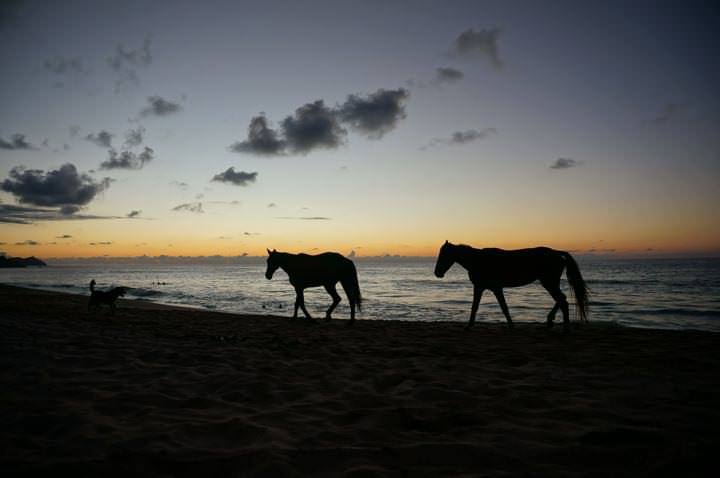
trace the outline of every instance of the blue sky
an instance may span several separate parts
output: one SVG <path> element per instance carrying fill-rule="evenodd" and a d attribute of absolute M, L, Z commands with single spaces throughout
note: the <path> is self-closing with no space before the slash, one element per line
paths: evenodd
<path fill-rule="evenodd" d="M 360 254 L 432 254 L 444 239 L 480 246 L 519 247 L 541 244 L 580 251 L 716 253 L 720 248 L 720 181 L 718 11 L 710 2 L 342 2 L 264 2 L 6 1 L 0 12 L 0 52 L 4 73 L 0 79 L 0 249 L 12 255 L 262 254 L 266 247 L 291 250 L 355 250 Z M 265 155 L 250 147 L 233 152 L 232 144 L 251 144 L 247 127 L 259 116 L 282 147 Z M 69 162 L 78 174 L 63 177 L 62 187 L 88 186 L 92 199 L 58 195 L 47 180 Z M 310 115 L 296 111 L 321 99 L 310 130 Z M 212 180 L 230 169 L 235 174 Z"/>

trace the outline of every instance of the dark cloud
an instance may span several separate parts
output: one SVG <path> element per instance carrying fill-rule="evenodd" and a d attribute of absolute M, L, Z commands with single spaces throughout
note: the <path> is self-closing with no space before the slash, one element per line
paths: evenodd
<path fill-rule="evenodd" d="M 146 146 L 143 151 L 138 154 L 128 151 L 117 152 L 113 149 L 109 150 L 109 155 L 108 159 L 100 164 L 100 170 L 122 169 L 137 170 L 141 169 L 148 163 L 154 159 L 154 150 Z"/>
<path fill-rule="evenodd" d="M 91 142 L 98 146 L 105 148 L 110 148 L 114 135 L 109 132 L 105 130 L 101 130 L 97 133 L 93 133 L 89 134 L 85 137 L 86 140 Z"/>
<path fill-rule="evenodd" d="M 2 0 L 0 3 L 0 29 L 18 26 L 21 22 L 19 13 L 21 6 L 26 1 L 22 0 Z"/>
<path fill-rule="evenodd" d="M 246 186 L 250 183 L 255 182 L 258 172 L 252 172 L 252 173 L 241 171 L 235 171 L 234 167 L 229 167 L 227 170 L 216 175 L 212 179 L 212 181 L 227 182 L 240 186 Z"/>
<path fill-rule="evenodd" d="M 87 244 L 93 246 L 102 245 L 111 245 L 112 243 L 112 241 L 101 241 L 99 242 L 91 242 Z"/>
<path fill-rule="evenodd" d="M 502 68 L 503 62 L 499 55 L 498 46 L 498 39 L 501 33 L 501 29 L 482 29 L 476 32 L 472 29 L 468 29 L 460 34 L 453 43 L 453 54 L 458 56 L 473 57 L 479 57 L 487 59 L 494 68 Z"/>
<path fill-rule="evenodd" d="M 666 123 L 674 119 L 684 112 L 687 108 L 687 105 L 682 103 L 668 103 L 663 106 L 661 112 L 657 116 L 652 119 L 652 122 L 656 124 L 661 124 Z"/>
<path fill-rule="evenodd" d="M 133 218 L 138 217 L 141 213 L 143 211 L 139 210 L 131 210 L 126 216 L 129 218 Z"/>
<path fill-rule="evenodd" d="M 464 77 L 464 73 L 461 71 L 453 68 L 447 67 L 437 67 L 436 70 L 436 76 L 434 80 L 434 84 L 449 83 L 458 81 Z"/>
<path fill-rule="evenodd" d="M 549 168 L 559 170 L 572 168 L 577 166 L 580 164 L 577 160 L 568 158 L 558 158 Z"/>
<path fill-rule="evenodd" d="M 152 55 L 150 49 L 152 41 L 151 37 L 147 36 L 144 41 L 142 47 L 135 50 L 128 50 L 121 44 L 116 46 L 115 54 L 108 58 L 108 63 L 116 75 L 116 92 L 124 85 L 129 83 L 136 86 L 139 85 L 139 79 L 137 73 L 137 69 L 149 66 L 152 62 Z"/>
<path fill-rule="evenodd" d="M 296 109 L 294 116 L 288 116 L 282 121 L 281 126 L 289 150 L 294 153 L 306 154 L 314 149 L 321 148 L 333 149 L 342 144 L 346 131 L 339 125 L 336 112 L 325 106 L 323 100 L 318 100 L 312 103 L 308 103 Z"/>
<path fill-rule="evenodd" d="M 344 123 L 372 138 L 380 138 L 395 127 L 398 121 L 406 117 L 404 103 L 410 95 L 407 89 L 400 88 L 396 90 L 381 89 L 365 97 L 350 94 L 344 103 L 336 108 L 330 108 L 325 105 L 323 99 L 308 103 L 296 109 L 295 113 L 282 120 L 278 129 L 272 129 L 263 113 L 251 119 L 246 140 L 231 144 L 230 149 L 235 152 L 269 156 L 291 154 L 306 154 L 313 150 L 322 148 L 333 149 L 343 145 L 347 132 L 340 124 Z"/>
<path fill-rule="evenodd" d="M 70 163 L 66 163 L 57 170 L 51 170 L 46 173 L 42 170 L 26 169 L 17 166 L 10 171 L 9 178 L 4 180 L 0 185 L 1 189 L 16 196 L 20 202 L 40 206 L 82 206 L 88 204 L 96 195 L 109 187 L 111 179 L 105 178 L 98 182 L 86 174 L 79 174 L 75 166 Z"/>
<path fill-rule="evenodd" d="M 181 204 L 171 209 L 174 211 L 186 211 L 196 213 L 204 213 L 203 208 L 201 202 L 197 202 L 193 203 L 189 203 Z"/>
<path fill-rule="evenodd" d="M 80 130 L 80 126 L 78 125 L 71 125 L 68 130 L 69 130 L 70 137 L 75 137 L 79 134 Z"/>
<path fill-rule="evenodd" d="M 73 237 L 74 236 L 67 234 L 63 234 L 65 235 L 57 236 L 55 237 L 58 239 L 69 239 Z"/>
<path fill-rule="evenodd" d="M 25 224 L 31 224 L 42 221 L 90 220 L 97 219 L 118 219 L 118 217 L 108 216 L 102 216 L 79 214 L 68 214 L 68 210 L 63 211 L 63 208 L 52 209 L 26 206 L 0 204 L 0 223 Z"/>
<path fill-rule="evenodd" d="M 273 208 L 277 207 L 277 204 L 275 203 L 270 203 L 266 206 L 269 208 Z"/>
<path fill-rule="evenodd" d="M 178 103 L 167 100 L 159 96 L 152 96 L 147 98 L 149 105 L 140 112 L 140 115 L 144 117 L 151 116 L 165 116 L 177 113 L 182 110 L 182 106 Z"/>
<path fill-rule="evenodd" d="M 41 243 L 34 240 L 24 240 L 26 241 L 16 242 L 15 245 L 20 246 L 33 246 L 40 245 Z"/>
<path fill-rule="evenodd" d="M 43 63 L 44 70 L 56 75 L 73 74 L 73 73 L 85 75 L 89 73 L 89 70 L 84 67 L 81 60 L 77 58 L 71 58 L 57 57 L 53 59 L 46 59 Z"/>
<path fill-rule="evenodd" d="M 0 149 L 13 150 L 32 150 L 37 148 L 30 143 L 25 140 L 25 135 L 17 133 L 11 136 L 10 140 L 6 140 L 0 137 Z"/>
<path fill-rule="evenodd" d="M 247 140 L 241 142 L 237 142 L 231 145 L 230 149 L 235 152 L 256 154 L 257 155 L 278 155 L 283 154 L 286 146 L 285 140 L 279 139 L 278 132 L 269 127 L 265 116 L 262 114 L 252 118 L 248 130 L 248 136 Z"/>
<path fill-rule="evenodd" d="M 347 123 L 353 128 L 365 134 L 371 138 L 380 138 L 385 134 L 395 128 L 398 121 L 406 117 L 404 105 L 409 96 L 409 91 L 403 88 L 395 90 L 380 89 L 364 98 L 354 95 L 349 95 L 345 103 L 340 106 L 338 113 L 341 121 Z"/>
<path fill-rule="evenodd" d="M 146 129 L 142 126 L 138 126 L 137 128 L 128 130 L 125 135 L 125 141 L 124 146 L 127 148 L 131 148 L 139 145 L 143 142 L 144 136 Z"/>

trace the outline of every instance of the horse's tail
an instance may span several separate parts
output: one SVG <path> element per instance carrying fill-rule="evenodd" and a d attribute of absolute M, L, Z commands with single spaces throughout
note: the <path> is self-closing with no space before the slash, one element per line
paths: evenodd
<path fill-rule="evenodd" d="M 357 273 L 354 263 L 351 260 L 349 266 L 349 272 L 348 277 L 342 283 L 348 297 L 352 301 L 357 305 L 358 311 L 361 311 L 362 296 L 361 295 Z"/>
<path fill-rule="evenodd" d="M 562 254 L 566 262 L 567 274 L 567 278 L 570 285 L 571 285 L 576 302 L 576 309 L 581 321 L 587 322 L 587 315 L 589 307 L 589 290 L 583 278 L 576 262 L 572 256 L 567 252 L 563 252 Z"/>

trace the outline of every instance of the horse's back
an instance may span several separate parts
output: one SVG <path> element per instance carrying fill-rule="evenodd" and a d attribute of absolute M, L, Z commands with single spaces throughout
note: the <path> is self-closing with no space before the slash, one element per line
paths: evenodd
<path fill-rule="evenodd" d="M 564 267 L 564 260 L 561 252 L 547 247 L 535 247 L 531 248 L 508 250 L 493 248 L 486 248 L 478 250 L 475 263 L 475 269 L 471 275 L 477 280 L 489 286 L 503 287 L 513 287 L 526 284 L 542 278 L 548 274 L 555 275 L 561 273 Z"/>
<path fill-rule="evenodd" d="M 354 270 L 354 265 L 351 260 L 338 253 L 332 252 L 324 252 L 316 255 L 300 254 L 296 256 L 296 260 L 289 275 L 291 276 L 291 281 L 312 286 L 317 286 L 341 280 Z"/>

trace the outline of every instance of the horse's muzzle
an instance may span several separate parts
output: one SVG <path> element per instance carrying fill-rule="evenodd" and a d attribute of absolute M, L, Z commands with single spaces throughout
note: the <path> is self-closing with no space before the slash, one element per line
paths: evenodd
<path fill-rule="evenodd" d="M 443 278 L 444 277 L 444 273 L 441 273 L 437 271 L 434 272 L 435 276 L 439 278 Z"/>

